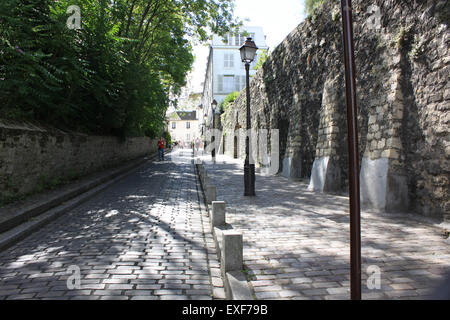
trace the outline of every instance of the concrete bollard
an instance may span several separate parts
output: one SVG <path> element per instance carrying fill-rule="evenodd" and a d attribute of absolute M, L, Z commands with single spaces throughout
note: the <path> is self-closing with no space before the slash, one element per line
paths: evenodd
<path fill-rule="evenodd" d="M 211 220 L 212 228 L 219 226 L 222 226 L 226 224 L 226 220 L 225 201 L 212 201 L 212 215 Z"/>
<path fill-rule="evenodd" d="M 231 271 L 241 271 L 243 268 L 243 238 L 242 233 L 238 232 L 234 230 L 223 230 L 222 247 L 221 262 L 223 269 L 224 273 Z"/>
<path fill-rule="evenodd" d="M 206 185 L 205 192 L 206 199 L 208 204 L 211 204 L 213 200 L 214 202 L 216 199 L 216 187 L 211 185 Z"/>

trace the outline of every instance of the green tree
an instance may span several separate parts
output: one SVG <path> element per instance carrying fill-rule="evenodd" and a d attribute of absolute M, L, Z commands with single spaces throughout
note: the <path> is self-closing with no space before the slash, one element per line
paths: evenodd
<path fill-rule="evenodd" d="M 268 58 L 270 54 L 269 54 L 268 50 L 262 49 L 262 51 L 256 64 L 253 68 L 255 70 L 259 70 L 262 66 L 264 63 Z"/>
<path fill-rule="evenodd" d="M 239 95 L 240 93 L 239 94 L 238 90 L 227 95 L 224 99 L 219 105 L 219 107 L 220 113 L 221 113 L 225 112 L 230 105 L 234 102 Z"/>
<path fill-rule="evenodd" d="M 163 136 L 166 141 L 167 146 L 168 145 L 172 145 L 172 139 L 170 133 L 168 131 L 164 131 Z"/>
<path fill-rule="evenodd" d="M 234 0 L 78 0 L 76 4 L 81 8 L 81 30 L 71 30 L 66 27 L 66 22 L 70 14 L 66 13 L 68 6 L 74 4 L 72 0 L 1 0 L 0 5 L 0 117 L 16 119 L 36 120 L 60 127 L 98 134 L 114 134 L 118 136 L 146 135 L 154 137 L 160 134 L 164 127 L 164 118 L 169 102 L 169 97 L 177 94 L 186 81 L 186 76 L 192 66 L 194 59 L 188 36 L 204 41 L 208 39 L 207 29 L 219 34 L 225 34 L 239 23 L 233 18 Z"/>

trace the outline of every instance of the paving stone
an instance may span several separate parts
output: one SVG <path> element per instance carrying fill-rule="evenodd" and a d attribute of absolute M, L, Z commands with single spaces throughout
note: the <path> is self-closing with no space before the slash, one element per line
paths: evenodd
<path fill-rule="evenodd" d="M 136 287 L 137 290 L 157 290 L 162 288 L 162 285 L 160 284 L 138 284 Z"/>
<path fill-rule="evenodd" d="M 257 299 L 268 299 L 280 297 L 278 292 L 256 292 L 256 294 L 255 294 Z"/>
<path fill-rule="evenodd" d="M 130 300 L 158 300 L 161 299 L 157 296 L 132 296 L 131 295 Z M 185 300 L 184 297 L 183 299 L 179 299 L 181 300 Z"/>
<path fill-rule="evenodd" d="M 129 290 L 133 289 L 134 285 L 130 284 L 109 284 L 107 287 L 107 289 L 112 290 Z"/>
<path fill-rule="evenodd" d="M 189 297 L 193 300 L 212 300 L 212 297 L 208 295 L 194 295 Z"/>
<path fill-rule="evenodd" d="M 277 285 L 272 285 L 268 286 L 260 286 L 254 287 L 255 292 L 270 291 L 281 291 L 281 286 Z"/>
<path fill-rule="evenodd" d="M 90 290 L 70 290 L 65 293 L 65 296 L 81 296 L 90 295 L 92 291 Z"/>
<path fill-rule="evenodd" d="M 125 296 L 103 296 L 99 299 L 102 300 L 129 300 L 129 297 Z"/>
<path fill-rule="evenodd" d="M 159 296 L 159 299 L 164 300 L 188 300 L 190 297 L 186 295 L 177 294 L 175 295 L 163 295 Z"/>
<path fill-rule="evenodd" d="M 329 288 L 325 290 L 331 295 L 346 294 L 350 292 L 349 288 L 344 287 L 341 287 L 337 288 Z"/>
<path fill-rule="evenodd" d="M 299 291 L 287 290 L 281 290 L 279 293 L 282 298 L 289 298 L 298 296 L 302 296 L 302 295 Z"/>
<path fill-rule="evenodd" d="M 181 295 L 182 293 L 182 291 L 180 290 L 168 290 L 160 289 L 158 290 L 154 290 L 154 294 L 157 295 Z"/>

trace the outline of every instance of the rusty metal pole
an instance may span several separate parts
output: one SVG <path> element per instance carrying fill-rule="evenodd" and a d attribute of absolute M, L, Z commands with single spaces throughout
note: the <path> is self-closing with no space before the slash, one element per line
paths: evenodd
<path fill-rule="evenodd" d="M 361 300 L 361 242 L 360 209 L 359 165 L 358 137 L 357 120 L 357 111 L 356 90 L 355 73 L 353 29 L 351 0 L 341 0 L 341 6 L 343 29 L 344 52 L 345 68 L 346 90 L 347 112 L 348 143 L 349 159 L 349 184 L 350 206 L 350 246 L 351 276 L 350 283 L 352 300 Z"/>

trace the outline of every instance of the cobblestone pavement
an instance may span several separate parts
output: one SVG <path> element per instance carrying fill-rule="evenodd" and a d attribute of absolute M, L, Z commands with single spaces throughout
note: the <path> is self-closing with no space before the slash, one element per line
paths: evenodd
<path fill-rule="evenodd" d="M 148 163 L 137 171 L 77 208 L 61 217 L 12 247 L 0 253 L 0 299 L 152 299 L 212 299 L 214 291 L 215 297 L 224 298 L 223 284 L 217 274 L 219 269 L 212 236 L 204 233 L 209 223 L 206 213 L 201 211 L 198 201 L 196 178 L 189 151 L 183 151 L 188 160 L 183 164 L 175 164 L 169 161 Z M 78 269 L 80 273 L 80 287 L 70 290 L 68 285 L 76 285 L 75 277 Z"/>
<path fill-rule="evenodd" d="M 226 200 L 227 222 L 243 232 L 244 242 L 244 262 L 250 284 L 257 299 L 349 299 L 349 230 L 348 197 L 308 191 L 306 182 L 293 182 L 281 176 L 266 177 L 256 174 L 256 197 L 244 197 L 243 161 L 220 155 L 215 165 L 210 162 L 211 157 L 200 157 L 205 161 L 205 167 L 212 182 L 217 187 L 217 200 Z M 409 214 L 385 215 L 364 211 L 362 215 L 362 299 L 425 299 L 446 272 L 450 271 L 450 256 L 449 243 L 433 223 L 413 220 Z M 367 283 L 375 285 L 374 278 L 378 267 L 381 274 L 381 289 L 369 289 Z M 373 267 L 367 272 L 369 265 Z"/>

